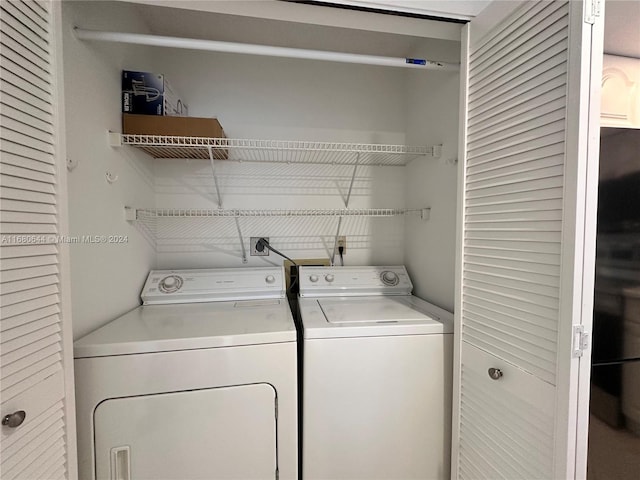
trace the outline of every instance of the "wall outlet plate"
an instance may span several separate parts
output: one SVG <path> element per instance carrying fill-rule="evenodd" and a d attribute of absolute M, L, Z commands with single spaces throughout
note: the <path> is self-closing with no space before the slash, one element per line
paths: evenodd
<path fill-rule="evenodd" d="M 339 256 L 339 247 L 343 246 L 343 256 L 346 254 L 347 250 L 347 243 L 346 236 L 338 236 L 338 240 L 335 247 L 336 249 L 334 254 Z"/>
<path fill-rule="evenodd" d="M 253 256 L 269 256 L 269 249 L 265 248 L 261 251 L 256 250 L 256 245 L 258 241 L 262 238 L 267 239 L 265 240 L 269 241 L 269 237 L 250 237 L 250 255 Z"/>

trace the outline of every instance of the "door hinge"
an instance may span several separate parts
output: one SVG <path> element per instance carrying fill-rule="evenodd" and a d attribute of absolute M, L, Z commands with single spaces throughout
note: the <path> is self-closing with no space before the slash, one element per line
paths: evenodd
<path fill-rule="evenodd" d="M 601 16 L 602 8 L 602 0 L 584 0 L 584 10 L 585 14 L 584 19 L 585 23 L 593 24 L 595 23 L 595 19 Z"/>
<path fill-rule="evenodd" d="M 587 333 L 582 325 L 573 325 L 573 337 L 572 356 L 575 358 L 581 357 L 589 345 L 589 334 Z"/>

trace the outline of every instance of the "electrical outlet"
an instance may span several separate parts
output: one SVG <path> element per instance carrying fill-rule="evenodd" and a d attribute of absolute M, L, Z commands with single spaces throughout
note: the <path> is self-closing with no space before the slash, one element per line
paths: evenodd
<path fill-rule="evenodd" d="M 256 250 L 256 245 L 259 240 L 263 238 L 268 241 L 269 241 L 269 237 L 250 237 L 250 255 L 253 256 L 269 256 L 269 249 L 265 248 L 261 251 Z"/>
<path fill-rule="evenodd" d="M 339 247 L 343 247 L 342 254 L 343 252 L 343 257 L 346 253 L 347 249 L 347 245 L 346 236 L 338 236 L 338 241 L 337 241 L 335 254 L 339 256 Z"/>

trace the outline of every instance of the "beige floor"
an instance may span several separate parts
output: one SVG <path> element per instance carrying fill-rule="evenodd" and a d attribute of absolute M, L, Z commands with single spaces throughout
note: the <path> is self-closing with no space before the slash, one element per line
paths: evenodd
<path fill-rule="evenodd" d="M 588 470 L 587 474 L 588 480 L 640 480 L 640 436 L 635 435 L 624 429 L 614 429 L 592 415 L 590 419 L 589 437 Z"/>

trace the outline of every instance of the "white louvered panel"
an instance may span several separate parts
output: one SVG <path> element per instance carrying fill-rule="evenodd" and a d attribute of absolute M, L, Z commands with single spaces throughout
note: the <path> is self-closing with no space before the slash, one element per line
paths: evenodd
<path fill-rule="evenodd" d="M 51 124 L 53 117 L 46 104 L 41 104 L 33 100 L 33 97 L 29 97 L 27 93 L 20 90 L 8 84 L 2 83 L 4 89 L 5 85 L 9 90 L 3 92 L 3 96 L 0 100 L 3 109 L 14 109 L 34 119 L 35 126 L 42 128 L 43 124 Z M 10 89 L 13 93 L 10 94 Z M 44 105 L 45 109 L 42 108 Z"/>
<path fill-rule="evenodd" d="M 3 47 L 2 55 L 0 53 L 0 68 L 4 69 L 21 78 L 29 92 L 38 97 L 45 100 L 50 96 L 49 89 L 51 79 L 49 75 L 43 73 L 38 69 L 23 66 L 23 61 L 18 57 L 12 54 L 12 52 Z M 11 82 L 11 76 L 6 79 Z"/>
<path fill-rule="evenodd" d="M 551 479 L 553 451 L 553 412 L 554 396 L 553 387 L 508 363 L 498 360 L 485 352 L 463 342 L 462 349 L 463 361 L 461 373 L 460 426 L 460 444 L 458 470 L 459 478 L 473 480 L 481 478 L 513 480 L 518 479 Z M 493 380 L 486 374 L 489 367 L 500 368 L 505 376 L 498 381 Z"/>
<path fill-rule="evenodd" d="M 560 247 L 563 213 L 564 161 L 568 31 L 568 2 L 531 2 L 526 4 L 482 43 L 471 48 L 468 93 L 467 156 L 466 163 L 462 292 L 462 339 L 525 370 L 552 384 L 555 380 L 557 355 L 556 351 L 560 280 Z"/>
<path fill-rule="evenodd" d="M 22 190 L 23 189 L 10 188 L 2 186 L 4 187 L 0 187 L 0 199 L 11 199 L 29 201 L 33 202 L 55 204 L 55 196 L 50 193 L 44 193 Z"/>
<path fill-rule="evenodd" d="M 37 309 L 43 308 L 58 304 L 59 300 L 59 295 L 48 295 L 43 297 L 37 298 L 29 302 L 25 302 L 7 306 L 0 306 L 0 316 L 3 320 L 8 319 L 12 319 L 13 317 L 25 314 Z"/>
<path fill-rule="evenodd" d="M 53 165 L 28 158 L 22 157 L 9 153 L 3 153 L 1 166 L 11 166 L 20 167 L 37 172 L 54 175 L 56 173 Z"/>
<path fill-rule="evenodd" d="M 17 40 L 24 42 L 25 46 L 29 46 L 33 51 L 39 53 L 44 59 L 50 59 L 48 33 L 33 22 L 28 17 L 24 12 L 30 10 L 22 2 L 12 1 L 7 1 L 0 4 L 2 10 L 4 21 L 3 30 L 7 31 L 8 35 Z"/>
<path fill-rule="evenodd" d="M 50 204 L 35 202 L 30 202 L 10 200 L 3 199 L 2 204 L 2 209 L 7 211 L 18 212 L 25 212 L 47 214 L 51 214 L 55 216 L 57 212 L 55 206 Z"/>
<path fill-rule="evenodd" d="M 0 230 L 6 235 L 32 235 L 36 234 L 45 236 L 54 235 L 57 233 L 57 226 L 54 224 L 35 224 L 29 223 L 29 224 L 13 222 L 15 223 L 4 223 L 0 222 Z M 6 241 L 7 246 L 12 243 L 10 239 Z"/>
<path fill-rule="evenodd" d="M 42 472 L 48 470 L 54 465 L 64 465 L 64 428 L 63 423 L 59 428 L 51 432 L 45 432 L 47 436 L 44 436 L 35 441 L 30 453 L 33 458 L 24 458 L 14 468 L 3 470 L 3 477 L 9 479 L 39 479 Z"/>
<path fill-rule="evenodd" d="M 0 115 L 0 128 L 8 131 L 19 132 L 21 138 L 30 137 L 30 142 L 37 142 L 38 145 L 42 146 L 47 145 L 50 149 L 54 143 L 53 134 L 40 130 L 30 123 L 25 123 L 5 115 Z M 1 137 L 6 138 L 4 134 Z"/>
<path fill-rule="evenodd" d="M 34 412 L 30 423 L 23 428 L 15 431 L 13 435 L 7 435 L 3 440 L 3 452 L 7 453 L 7 457 L 21 450 L 34 439 L 42 435 L 43 430 L 48 428 L 55 423 L 63 419 L 62 401 L 55 402 L 44 411 Z"/>
<path fill-rule="evenodd" d="M 24 39 L 18 39 L 11 36 L 3 31 L 0 34 L 0 43 L 5 51 L 5 56 L 11 57 L 15 55 L 26 59 L 25 66 L 35 73 L 38 69 L 51 77 L 49 71 L 50 66 L 46 59 L 41 56 L 37 55 L 29 48 L 24 44 L 26 43 Z M 8 49 L 11 53 L 7 52 Z"/>
<path fill-rule="evenodd" d="M 0 139 L 5 143 L 14 144 L 18 146 L 21 146 L 36 150 L 46 154 L 53 155 L 54 153 L 54 147 L 52 143 L 36 138 L 32 137 L 25 133 L 19 130 L 15 130 L 7 128 L 3 125 L 0 131 Z"/>
<path fill-rule="evenodd" d="M 0 263 L 2 272 L 12 270 L 21 269 L 44 265 L 50 265 L 59 263 L 54 250 L 53 254 L 42 254 L 37 256 L 33 256 L 12 258 L 3 258 L 2 262 Z"/>
<path fill-rule="evenodd" d="M 0 176 L 0 180 L 5 187 L 49 194 L 55 194 L 55 186 L 48 182 L 43 182 L 2 174 Z"/>
<path fill-rule="evenodd" d="M 42 119 L 45 120 L 49 118 L 53 119 L 53 112 L 51 104 L 36 97 L 27 90 L 22 89 L 15 85 L 9 82 L 3 77 L 0 82 L 0 88 L 3 93 L 2 103 L 8 104 L 20 109 L 23 105 L 31 110 L 25 109 L 25 112 Z"/>
<path fill-rule="evenodd" d="M 24 110 L 17 109 L 7 103 L 3 102 L 2 105 L 2 116 L 7 119 L 12 120 L 21 125 L 28 125 L 32 128 L 35 129 L 38 134 L 48 134 L 51 139 L 54 133 L 52 128 L 50 122 L 43 120 L 38 116 L 35 116 Z M 7 159 L 3 157 L 3 163 L 7 163 Z M 25 161 L 30 159 L 23 158 Z"/>
<path fill-rule="evenodd" d="M 0 321 L 0 333 L 4 334 L 12 330 L 15 331 L 20 327 L 28 330 L 28 326 L 32 323 L 47 317 L 58 314 L 60 311 L 59 306 L 55 303 L 55 299 L 50 299 L 49 305 L 40 305 L 33 310 L 15 315 L 11 317 L 3 317 Z"/>
<path fill-rule="evenodd" d="M 35 267 L 25 268 L 18 270 L 13 270 L 3 271 L 0 276 L 0 283 L 9 282 L 31 278 L 41 277 L 47 275 L 55 275 L 59 273 L 58 268 L 56 264 L 51 264 Z"/>
<path fill-rule="evenodd" d="M 3 295 L 6 294 L 29 290 L 49 285 L 53 285 L 57 284 L 58 280 L 57 274 L 55 275 L 40 276 L 21 280 L 3 282 L 2 287 Z"/>
<path fill-rule="evenodd" d="M 0 165 L 0 171 L 3 175 L 34 180 L 38 182 L 47 183 L 51 185 L 55 185 L 55 175 L 52 174 L 30 169 L 22 166 L 11 165 L 3 162 Z"/>
<path fill-rule="evenodd" d="M 474 80 L 469 87 L 469 94 L 475 95 L 489 85 L 498 86 L 505 80 L 503 75 L 517 70 L 524 65 L 528 65 L 527 70 L 535 66 L 527 61 L 534 57 L 539 60 L 537 64 L 558 52 L 557 45 L 562 41 L 568 22 L 568 5 L 557 3 L 539 14 L 548 16 L 542 21 L 535 24 L 536 17 L 528 18 L 526 24 L 521 24 L 521 31 L 518 38 L 509 40 L 508 44 L 502 45 L 498 48 L 482 53 L 472 60 L 474 65 L 469 71 Z M 545 32 L 541 36 L 540 32 Z"/>
<path fill-rule="evenodd" d="M 47 346 L 54 344 L 59 339 L 60 326 L 54 322 L 54 324 L 11 340 L 6 341 L 2 340 L 2 352 L 1 357 L 2 365 L 4 366 L 23 358 L 30 354 L 37 354 L 38 350 L 35 347 L 36 344 Z"/>
<path fill-rule="evenodd" d="M 35 36 L 45 44 L 45 45 L 49 43 L 48 26 L 48 22 L 40 16 L 34 14 L 33 10 L 29 7 L 27 2 L 16 0 L 11 0 L 3 3 L 2 8 L 24 27 L 24 32 L 29 32 L 31 36 Z M 48 47 L 44 47 L 44 51 L 48 51 Z"/>
<path fill-rule="evenodd" d="M 2 428 L 2 478 L 18 480 L 64 478 L 66 474 L 64 380 L 62 353 L 57 235 L 56 174 L 53 78 L 50 37 L 50 3 L 12 0 L 1 2 L 0 55 L 0 152 L 0 225 L 3 235 L 0 253 L 0 358 L 1 397 L 3 413 L 24 409 L 27 413 L 26 421 L 16 429 Z"/>
<path fill-rule="evenodd" d="M 62 359 L 61 354 L 53 351 L 60 349 L 56 344 L 51 346 L 41 350 L 38 357 L 43 357 L 39 359 L 32 357 L 26 357 L 3 367 L 3 376 L 2 381 L 4 384 L 3 388 L 10 392 L 14 389 L 21 391 L 20 385 L 25 377 L 39 376 L 40 372 L 57 371 L 54 367 L 58 367 Z"/>

